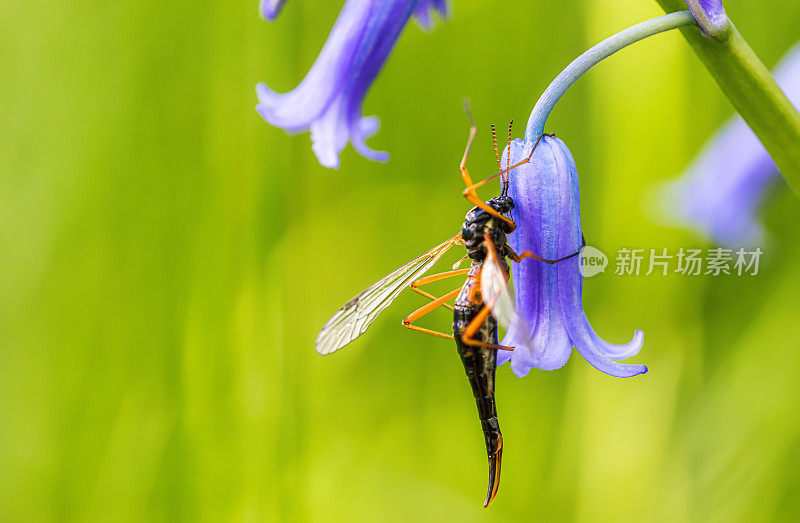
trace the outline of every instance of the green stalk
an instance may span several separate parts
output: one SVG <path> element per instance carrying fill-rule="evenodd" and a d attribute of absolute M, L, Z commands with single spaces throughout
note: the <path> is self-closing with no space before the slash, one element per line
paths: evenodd
<path fill-rule="evenodd" d="M 706 36 L 695 28 L 682 28 L 681 32 L 734 107 L 758 137 L 797 196 L 800 197 L 800 115 L 782 91 L 770 73 L 729 20 L 723 30 L 706 31 L 715 36 Z M 686 10 L 686 3 L 682 0 L 656 0 L 666 12 Z"/>

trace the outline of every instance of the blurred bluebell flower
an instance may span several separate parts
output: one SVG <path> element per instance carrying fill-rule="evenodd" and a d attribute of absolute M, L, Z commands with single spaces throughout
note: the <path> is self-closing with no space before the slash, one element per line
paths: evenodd
<path fill-rule="evenodd" d="M 384 161 L 388 159 L 388 153 L 371 150 L 364 141 L 378 130 L 379 124 L 377 117 L 362 117 L 362 106 L 365 95 L 388 57 L 403 28 L 414 13 L 421 17 L 421 23 L 430 25 L 429 9 L 434 8 L 446 15 L 445 3 L 440 0 L 347 0 L 318 58 L 302 82 L 292 91 L 282 94 L 275 93 L 262 83 L 257 86 L 258 103 L 257 110 L 268 123 L 294 133 L 310 129 L 314 152 L 323 166 L 335 168 L 339 166 L 339 154 L 350 140 L 359 153 L 370 159 Z M 275 2 L 265 2 L 271 6 Z"/>
<path fill-rule="evenodd" d="M 689 168 L 676 180 L 668 183 L 661 193 L 661 205 L 665 214 L 673 221 L 693 227 L 720 244 L 728 246 L 754 246 L 762 237 L 761 227 L 756 218 L 767 188 L 781 178 L 776 166 L 760 142 L 741 117 L 736 116 L 720 129 Z M 800 43 L 781 60 L 774 73 L 777 82 L 795 106 L 800 108 Z"/>
<path fill-rule="evenodd" d="M 629 377 L 646 372 L 647 366 L 624 364 L 615 361 L 638 354 L 643 342 L 643 333 L 638 329 L 630 343 L 619 345 L 609 344 L 594 332 L 585 315 L 582 303 L 582 275 L 580 271 L 580 257 L 576 256 L 552 265 L 533 259 L 527 259 L 518 264 L 512 264 L 513 281 L 517 310 L 528 333 L 511 328 L 501 344 L 515 347 L 514 352 L 498 351 L 498 364 L 511 360 L 512 371 L 519 377 L 526 376 L 531 368 L 550 370 L 562 367 L 570 357 L 573 346 L 595 368 L 612 376 Z M 517 224 L 516 231 L 509 236 L 510 245 L 519 253 L 529 251 L 547 259 L 558 259 L 577 251 L 582 246 L 578 176 L 572 155 L 561 140 L 545 136 L 539 144 L 530 162 L 514 169 L 510 175 L 509 194 L 516 204 L 510 216 Z M 516 139 L 510 146 L 512 164 L 528 158 L 533 142 Z"/>

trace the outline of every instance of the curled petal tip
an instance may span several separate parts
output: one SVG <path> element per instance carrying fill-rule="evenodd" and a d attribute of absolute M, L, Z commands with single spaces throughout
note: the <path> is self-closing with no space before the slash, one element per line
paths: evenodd
<path fill-rule="evenodd" d="M 389 161 L 390 157 L 389 153 L 385 151 L 377 151 L 372 149 L 368 146 L 361 140 L 354 140 L 353 145 L 357 152 L 366 158 L 371 160 L 384 163 Z"/>
<path fill-rule="evenodd" d="M 359 119 L 351 133 L 351 139 L 353 146 L 360 154 L 366 158 L 374 161 L 385 162 L 389 161 L 389 154 L 384 151 L 377 151 L 370 148 L 365 142 L 365 140 L 376 133 L 380 127 L 380 123 L 377 117 L 371 116 L 369 117 L 363 117 Z"/>
<path fill-rule="evenodd" d="M 632 341 L 624 345 L 613 345 L 606 342 L 599 337 L 591 327 L 582 312 L 578 313 L 575 309 L 576 314 L 571 318 L 567 320 L 567 328 L 570 333 L 576 349 L 586 361 L 601 372 L 615 377 L 626 378 L 646 373 L 648 368 L 642 364 L 624 364 L 613 360 L 623 359 L 638 353 L 643 342 L 643 331 L 637 330 Z"/>
<path fill-rule="evenodd" d="M 644 334 L 642 330 L 637 329 L 633 337 L 630 342 L 623 344 L 617 345 L 606 342 L 596 335 L 594 337 L 600 351 L 607 357 L 618 360 L 625 359 L 637 355 L 640 351 L 643 345 L 644 339 Z"/>
<path fill-rule="evenodd" d="M 706 35 L 719 40 L 724 40 L 729 33 L 732 27 L 723 6 L 721 0 L 686 0 L 687 5 L 698 24 Z"/>
<path fill-rule="evenodd" d="M 275 94 L 265 83 L 261 82 L 256 85 L 256 92 L 257 98 L 261 101 L 268 99 Z"/>
<path fill-rule="evenodd" d="M 586 361 L 598 370 L 611 376 L 622 378 L 627 378 L 646 373 L 648 369 L 644 364 L 625 364 L 614 361 L 603 354 L 596 345 L 585 339 L 576 343 L 576 348 Z"/>
<path fill-rule="evenodd" d="M 320 164 L 324 167 L 335 169 L 339 169 L 339 161 L 338 152 L 333 147 L 326 143 L 315 141 L 312 144 L 312 150 L 315 154 Z"/>
<path fill-rule="evenodd" d="M 363 155 L 369 159 L 383 163 L 389 162 L 390 157 L 389 153 L 384 151 L 374 151 L 368 155 L 366 154 Z"/>
<path fill-rule="evenodd" d="M 598 360 L 593 360 L 589 357 L 586 357 L 587 361 L 598 370 L 608 375 L 620 378 L 628 378 L 643 374 L 645 374 L 648 370 L 647 366 L 642 364 L 623 364 L 609 360 L 602 361 Z"/>

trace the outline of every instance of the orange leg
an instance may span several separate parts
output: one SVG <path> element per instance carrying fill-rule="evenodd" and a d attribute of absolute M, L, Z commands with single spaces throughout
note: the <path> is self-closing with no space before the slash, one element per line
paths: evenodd
<path fill-rule="evenodd" d="M 420 286 L 439 281 L 449 278 L 462 275 L 467 275 L 470 269 L 466 268 L 467 269 L 455 270 L 425 277 L 415 281 L 410 284 L 410 288 L 414 291 L 431 300 L 436 300 L 436 297 L 418 288 Z M 454 310 L 452 306 L 446 303 L 441 305 L 451 310 Z"/>
<path fill-rule="evenodd" d="M 426 315 L 449 300 L 455 298 L 462 289 L 459 288 L 421 307 L 402 320 L 402 325 L 407 328 L 420 332 L 447 339 L 454 339 L 454 335 L 444 333 L 421 327 L 411 324 L 415 321 Z"/>
<path fill-rule="evenodd" d="M 484 306 L 469 324 L 461 335 L 463 343 L 470 346 L 474 346 L 498 349 L 503 350 L 513 351 L 515 347 L 510 347 L 482 342 L 474 339 L 474 336 L 487 318 L 491 309 L 491 305 L 484 305 Z"/>

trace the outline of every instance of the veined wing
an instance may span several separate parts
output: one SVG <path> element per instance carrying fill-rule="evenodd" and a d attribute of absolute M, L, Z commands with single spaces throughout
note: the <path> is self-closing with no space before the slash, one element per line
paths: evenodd
<path fill-rule="evenodd" d="M 404 288 L 427 272 L 443 254 L 456 244 L 462 243 L 461 233 L 435 247 L 419 257 L 409 262 L 369 287 L 344 305 L 323 327 L 316 340 L 315 348 L 318 353 L 324 355 L 337 351 L 364 333 L 378 315 L 390 305 Z"/>
<path fill-rule="evenodd" d="M 513 331 L 515 340 L 530 346 L 530 332 L 525 321 L 516 311 L 515 303 L 508 290 L 508 281 L 509 277 L 499 262 L 499 256 L 489 236 L 485 234 L 484 241 L 486 246 L 487 254 L 482 267 L 481 276 L 481 291 L 485 304 L 489 306 L 492 314 L 500 325 L 508 333 Z"/>

